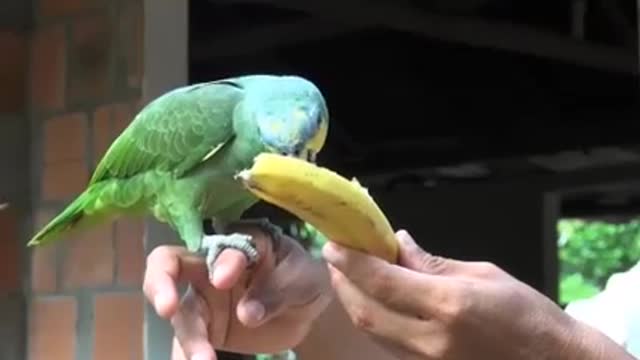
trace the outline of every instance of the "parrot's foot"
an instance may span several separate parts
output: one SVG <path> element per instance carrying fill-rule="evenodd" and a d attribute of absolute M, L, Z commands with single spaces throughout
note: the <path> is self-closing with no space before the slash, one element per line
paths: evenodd
<path fill-rule="evenodd" d="M 272 223 L 266 218 L 258 218 L 256 219 L 243 219 L 232 222 L 228 226 L 232 227 L 241 226 L 254 226 L 258 228 L 263 232 L 270 237 L 272 241 L 272 245 L 274 253 L 277 253 L 278 247 L 284 235 L 282 228 Z"/>
<path fill-rule="evenodd" d="M 238 250 L 246 256 L 250 266 L 256 263 L 259 255 L 251 236 L 246 234 L 236 233 L 232 233 L 227 235 L 208 235 L 203 238 L 202 247 L 206 252 L 206 261 L 210 278 L 213 278 L 213 269 L 215 262 L 222 251 L 229 248 Z"/>

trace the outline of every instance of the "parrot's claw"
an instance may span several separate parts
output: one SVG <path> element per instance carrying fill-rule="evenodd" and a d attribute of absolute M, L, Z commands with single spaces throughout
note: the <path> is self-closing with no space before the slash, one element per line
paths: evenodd
<path fill-rule="evenodd" d="M 269 221 L 267 218 L 259 218 L 255 219 L 244 219 L 233 222 L 229 225 L 234 227 L 239 226 L 254 226 L 258 228 L 267 235 L 271 238 L 273 252 L 278 253 L 278 248 L 281 241 L 284 236 L 284 232 L 281 227 L 278 226 Z"/>
<path fill-rule="evenodd" d="M 258 252 L 251 236 L 246 234 L 236 233 L 232 233 L 227 235 L 208 235 L 203 238 L 202 247 L 206 252 L 206 261 L 210 278 L 213 278 L 213 270 L 215 262 L 223 250 L 230 248 L 235 249 L 243 253 L 247 258 L 250 267 L 258 261 Z"/>

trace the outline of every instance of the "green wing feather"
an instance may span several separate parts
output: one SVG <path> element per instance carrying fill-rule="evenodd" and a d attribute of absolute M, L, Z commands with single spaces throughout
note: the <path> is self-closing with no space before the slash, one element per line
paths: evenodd
<path fill-rule="evenodd" d="M 242 95 L 242 89 L 230 80 L 225 80 L 193 85 L 174 90 L 150 103 L 132 122 L 114 142 L 98 165 L 90 181 L 90 185 L 109 179 L 124 179 L 150 170 L 171 171 L 176 177 L 180 177 L 200 163 L 210 153 L 233 138 L 232 112 Z"/>
<path fill-rule="evenodd" d="M 53 219 L 30 240 L 29 246 L 40 245 L 54 241 L 72 230 L 92 226 L 109 218 L 109 198 L 115 202 L 114 196 L 123 204 L 132 203 L 136 198 L 140 184 L 127 186 L 127 179 L 151 171 L 162 171 L 171 172 L 176 178 L 184 176 L 188 171 L 195 168 L 206 158 L 234 137 L 232 113 L 244 94 L 241 87 L 232 79 L 222 80 L 188 86 L 171 91 L 149 103 L 113 143 L 97 166 L 86 190 Z"/>

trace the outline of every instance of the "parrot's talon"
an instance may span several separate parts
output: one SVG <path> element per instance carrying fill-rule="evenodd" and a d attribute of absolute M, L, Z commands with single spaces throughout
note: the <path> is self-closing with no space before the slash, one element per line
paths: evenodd
<path fill-rule="evenodd" d="M 277 254 L 279 245 L 281 241 L 285 234 L 282 228 L 274 224 L 266 218 L 258 218 L 256 219 L 243 219 L 235 221 L 229 224 L 229 227 L 250 226 L 254 226 L 258 228 L 267 235 L 271 238 L 272 247 L 273 251 Z"/>
<path fill-rule="evenodd" d="M 203 238 L 202 246 L 203 250 L 206 250 L 206 262 L 208 269 L 210 278 L 214 277 L 213 276 L 214 265 L 220 254 L 226 249 L 234 249 L 243 253 L 247 257 L 249 267 L 257 263 L 259 255 L 251 235 L 238 233 L 234 233 L 226 235 L 210 235 Z"/>

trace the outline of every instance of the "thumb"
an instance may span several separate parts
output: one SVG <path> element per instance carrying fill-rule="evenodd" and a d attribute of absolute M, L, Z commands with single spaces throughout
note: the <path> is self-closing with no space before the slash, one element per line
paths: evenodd
<path fill-rule="evenodd" d="M 427 252 L 420 247 L 406 230 L 399 230 L 396 234 L 400 247 L 399 250 L 398 264 L 409 269 L 424 273 L 427 273 L 437 275 L 444 274 L 450 271 L 455 261 L 438 256 L 435 256 Z"/>

